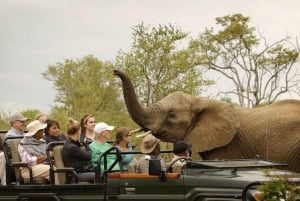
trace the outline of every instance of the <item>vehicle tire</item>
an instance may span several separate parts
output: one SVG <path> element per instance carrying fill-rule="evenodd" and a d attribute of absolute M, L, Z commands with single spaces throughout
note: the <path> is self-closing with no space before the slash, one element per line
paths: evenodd
<path fill-rule="evenodd" d="M 254 186 L 258 186 L 262 184 L 263 183 L 256 181 L 258 182 L 252 182 L 247 185 L 243 190 L 242 192 L 242 196 L 240 197 L 242 197 L 242 201 L 249 201 L 247 198 L 247 194 L 250 188 Z"/>

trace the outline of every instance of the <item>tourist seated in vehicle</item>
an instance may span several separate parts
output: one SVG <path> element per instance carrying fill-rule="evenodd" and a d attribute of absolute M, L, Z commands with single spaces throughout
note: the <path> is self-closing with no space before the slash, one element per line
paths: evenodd
<path fill-rule="evenodd" d="M 37 120 L 34 120 L 27 125 L 27 130 L 29 131 L 25 134 L 18 147 L 18 151 L 21 161 L 21 162 L 25 162 L 29 164 L 31 166 L 33 179 L 34 178 L 44 178 L 48 180 L 49 180 L 49 172 L 50 166 L 47 159 L 46 150 L 47 145 L 45 141 L 41 140 L 43 136 L 43 130 L 47 125 Z M 23 178 L 28 179 L 30 178 L 29 170 L 26 168 L 22 168 L 21 170 L 21 174 Z"/>
<path fill-rule="evenodd" d="M 87 114 L 81 119 L 80 126 L 81 124 L 81 129 L 80 142 L 85 142 L 90 143 L 94 140 L 95 136 L 94 134 L 94 130 L 96 123 L 95 119 L 92 115 L 88 114 Z"/>
<path fill-rule="evenodd" d="M 191 151 L 192 145 L 187 143 L 183 141 L 179 141 L 174 144 L 173 149 L 174 156 L 170 163 L 169 163 L 172 169 L 172 172 L 176 172 L 179 173 L 181 172 L 181 168 L 186 164 L 187 158 L 188 160 L 191 156 Z"/>
<path fill-rule="evenodd" d="M 81 132 L 81 130 L 79 122 L 71 118 L 69 118 L 67 126 L 67 129 L 66 133 L 68 137 L 62 149 L 62 157 L 65 167 L 73 167 L 75 170 L 78 176 L 78 182 L 85 182 L 94 183 L 95 179 L 95 173 L 93 168 L 89 165 L 91 158 L 91 151 L 88 144 L 84 142 L 84 148 L 81 148 L 80 145 L 79 139 Z M 67 179 L 68 184 L 69 183 L 74 183 L 74 177 L 70 174 Z"/>
<path fill-rule="evenodd" d="M 66 140 L 66 136 L 60 132 L 60 125 L 57 121 L 49 119 L 45 121 L 47 125 L 46 128 L 44 130 L 44 134 L 43 138 L 46 142 L 47 143 L 58 141 L 64 141 Z"/>
<path fill-rule="evenodd" d="M 149 173 L 149 160 L 154 159 L 159 159 L 160 161 L 162 170 L 166 170 L 166 165 L 164 161 L 160 156 L 160 145 L 159 142 L 161 141 L 151 134 L 148 134 L 143 138 L 141 146 L 141 152 L 146 155 L 144 155 L 138 160 L 137 167 L 137 173 Z"/>
<path fill-rule="evenodd" d="M 25 117 L 20 113 L 16 113 L 11 116 L 9 121 L 11 126 L 10 130 L 7 132 L 2 140 L 3 143 L 6 137 L 22 136 L 23 138 L 24 134 L 24 131 L 26 127 L 26 121 L 29 119 Z M 1 153 L 0 151 L 0 177 L 1 183 L 2 185 L 6 185 L 6 168 L 5 166 L 6 162 L 3 150 Z M 8 144 L 9 146 L 9 142 L 7 142 Z"/>
<path fill-rule="evenodd" d="M 126 127 L 121 127 L 117 130 L 115 139 L 113 145 L 114 146 L 118 147 L 121 151 L 122 152 L 128 152 L 133 150 L 132 143 L 131 144 L 132 135 L 131 131 Z M 127 171 L 127 168 L 129 164 L 133 162 L 134 156 L 134 154 L 122 154 L 122 158 L 123 170 Z"/>
<path fill-rule="evenodd" d="M 35 116 L 35 120 L 38 120 L 43 123 L 47 123 L 46 122 L 48 118 L 49 117 L 45 114 L 43 113 L 39 113 Z"/>
<path fill-rule="evenodd" d="M 95 136 L 95 140 L 89 145 L 92 152 L 92 156 L 91 161 L 92 166 L 95 167 L 97 166 L 97 162 L 101 153 L 105 152 L 106 151 L 112 147 L 113 146 L 106 141 L 110 139 L 110 136 L 111 132 L 114 128 L 114 126 L 111 126 L 103 122 L 99 122 L 101 123 L 97 123 L 94 129 Z M 112 165 L 116 158 L 117 157 L 113 154 L 109 154 L 105 157 L 107 157 L 107 165 L 106 167 L 108 168 Z M 104 159 L 100 161 L 100 166 L 102 172 L 105 168 L 104 161 Z M 116 170 L 119 169 L 119 168 L 118 164 L 112 169 Z"/>

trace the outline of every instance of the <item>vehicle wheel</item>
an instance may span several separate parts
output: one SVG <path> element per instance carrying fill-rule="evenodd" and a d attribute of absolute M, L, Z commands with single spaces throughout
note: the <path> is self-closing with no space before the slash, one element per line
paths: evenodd
<path fill-rule="evenodd" d="M 250 189 L 254 186 L 258 186 L 261 185 L 261 182 L 254 182 L 250 183 L 243 189 L 242 194 L 242 201 L 249 201 L 249 199 L 247 197 L 249 189 Z"/>

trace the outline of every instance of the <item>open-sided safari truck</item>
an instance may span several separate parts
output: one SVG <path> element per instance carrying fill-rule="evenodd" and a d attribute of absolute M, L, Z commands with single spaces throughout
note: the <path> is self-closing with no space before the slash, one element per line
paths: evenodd
<path fill-rule="evenodd" d="M 21 163 L 16 156 L 14 152 L 20 138 L 15 139 L 7 139 L 2 142 L 3 148 L 7 148 L 7 141 L 10 140 L 10 146 L 12 158 L 8 159 L 6 166 L 7 172 L 8 182 L 6 186 L 0 186 L 0 200 L 10 201 L 11 200 L 41 200 L 72 201 L 87 200 L 91 201 L 110 200 L 163 200 L 218 201 L 222 200 L 229 201 L 233 201 L 246 200 L 251 201 L 258 200 L 258 188 L 262 183 L 271 180 L 265 173 L 281 175 L 288 180 L 299 186 L 299 175 L 279 169 L 283 164 L 256 159 L 250 160 L 225 160 L 203 161 L 192 161 L 183 158 L 180 160 L 186 160 L 186 165 L 182 168 L 180 173 L 173 173 L 171 167 L 166 170 L 162 170 L 159 163 L 155 160 L 151 160 L 148 174 L 123 171 L 121 160 L 122 153 L 117 149 L 113 147 L 100 155 L 99 160 L 104 160 L 108 154 L 116 154 L 116 159 L 113 165 L 109 167 L 105 166 L 104 170 L 98 169 L 95 170 L 96 174 L 95 183 L 91 184 L 85 183 L 66 184 L 66 174 L 70 174 L 74 176 L 76 183 L 76 173 L 71 167 L 64 167 L 60 151 L 64 143 L 50 143 L 47 148 L 48 158 L 51 165 L 50 172 L 50 182 L 37 181 L 33 179 L 26 181 L 19 175 L 18 171 L 19 167 L 30 168 L 27 164 Z M 120 170 L 115 171 L 112 167 L 119 163 Z M 140 154 L 140 151 L 133 151 L 132 154 Z M 15 174 L 15 178 L 10 179 L 13 171 Z M 54 152 L 51 158 L 49 152 Z M 55 166 L 51 164 L 54 158 Z M 169 151 L 162 151 L 162 153 Z"/>

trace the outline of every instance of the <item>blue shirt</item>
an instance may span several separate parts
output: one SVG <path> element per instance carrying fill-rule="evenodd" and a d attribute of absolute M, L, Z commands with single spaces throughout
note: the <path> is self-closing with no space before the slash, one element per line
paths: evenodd
<path fill-rule="evenodd" d="M 7 137 L 13 137 L 22 136 L 23 137 L 24 136 L 24 132 L 23 131 L 19 131 L 12 127 L 6 134 L 3 139 L 3 143 Z M 7 142 L 7 143 L 9 147 L 9 142 Z"/>
<path fill-rule="evenodd" d="M 5 139 L 7 137 L 23 136 L 22 137 L 24 136 L 24 132 L 23 131 L 19 131 L 14 128 L 11 128 L 6 134 L 4 138 Z"/>
<path fill-rule="evenodd" d="M 128 165 L 132 162 L 134 155 L 132 154 L 122 154 L 121 157 L 122 155 L 122 159 L 123 169 L 126 170 L 127 170 Z M 130 145 L 128 149 L 128 151 L 132 151 L 132 146 Z M 120 145 L 115 146 L 117 147 L 121 150 L 119 146 Z"/>

